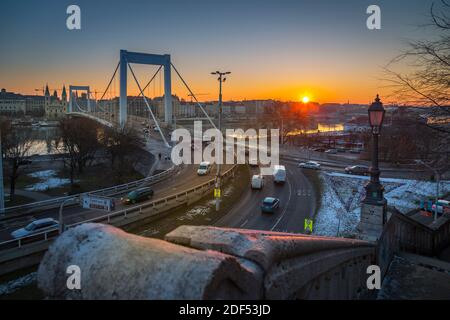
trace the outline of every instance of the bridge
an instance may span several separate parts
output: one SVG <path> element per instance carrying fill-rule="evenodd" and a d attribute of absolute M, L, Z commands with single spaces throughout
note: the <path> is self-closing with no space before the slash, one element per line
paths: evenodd
<path fill-rule="evenodd" d="M 215 125 L 187 83 L 171 61 L 171 57 L 167 54 L 161 55 L 145 53 L 133 52 L 121 49 L 119 61 L 108 84 L 101 97 L 95 101 L 95 106 L 93 106 L 90 87 L 87 85 L 80 86 L 71 85 L 69 88 L 69 106 L 67 112 L 68 115 L 88 117 L 99 122 L 103 125 L 111 127 L 118 126 L 125 126 L 129 120 L 129 116 L 130 110 L 133 114 L 132 103 L 136 100 L 137 96 L 129 103 L 127 94 L 128 80 L 128 72 L 130 72 L 139 90 L 139 96 L 143 101 L 152 120 L 160 133 L 163 140 L 165 139 L 160 127 L 160 122 L 145 93 L 145 91 L 160 73 L 162 68 L 164 73 L 164 126 L 171 127 L 177 119 L 173 114 L 171 70 L 174 71 L 188 91 L 189 95 L 204 114 L 203 118 L 196 117 L 197 120 L 208 120 L 214 128 Z M 133 64 L 150 65 L 160 66 L 144 87 L 141 85 L 131 65 Z M 119 80 L 120 94 L 118 102 L 113 95 L 108 99 L 104 99 L 110 91 L 112 85 L 118 72 L 119 72 Z M 85 108 L 80 106 L 74 93 L 78 91 L 85 91 L 87 95 L 87 104 Z M 195 118 L 186 117 L 179 119 L 183 121 L 192 120 Z"/>

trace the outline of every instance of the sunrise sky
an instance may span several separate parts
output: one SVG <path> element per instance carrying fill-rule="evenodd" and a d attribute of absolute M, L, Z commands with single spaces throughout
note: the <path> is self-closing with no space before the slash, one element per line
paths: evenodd
<path fill-rule="evenodd" d="M 333 102 L 369 103 L 378 92 L 382 96 L 389 93 L 382 80 L 381 68 L 405 48 L 408 40 L 431 37 L 432 31 L 419 26 L 428 23 L 431 0 L 344 0 L 340 1 L 298 0 L 253 0 L 141 1 L 137 0 L 121 1 L 101 0 L 91 1 L 65 1 L 57 0 L 23 1 L 7 0 L 0 3 L 0 87 L 10 91 L 32 94 L 48 82 L 50 88 L 61 88 L 63 84 L 90 85 L 93 91 L 103 92 L 118 62 L 120 49 L 160 54 L 170 53 L 172 61 L 196 93 L 206 93 L 201 100 L 216 99 L 218 86 L 210 71 L 220 70 L 232 72 L 224 87 L 224 100 L 261 99 L 301 100 L 305 96 L 320 103 Z M 81 8 L 82 30 L 69 32 L 66 27 L 66 7 L 71 4 L 78 4 Z M 381 7 L 382 29 L 374 31 L 366 29 L 366 7 L 374 3 Z M 153 66 L 134 66 L 141 82 L 145 83 L 157 68 Z M 187 91 L 172 72 L 173 92 L 186 99 Z M 149 95 L 161 94 L 158 77 L 155 86 L 149 88 Z M 129 94 L 138 93 L 129 75 Z M 114 88 L 119 93 L 118 79 Z"/>

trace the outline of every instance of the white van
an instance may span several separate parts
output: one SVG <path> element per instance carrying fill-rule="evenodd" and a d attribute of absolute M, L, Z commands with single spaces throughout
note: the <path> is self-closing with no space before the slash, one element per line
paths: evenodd
<path fill-rule="evenodd" d="M 251 188 L 254 189 L 262 189 L 264 185 L 264 179 L 263 175 L 253 175 L 251 181 Z"/>
<path fill-rule="evenodd" d="M 284 183 L 286 180 L 286 171 L 285 166 L 281 165 L 275 165 L 274 168 L 273 174 L 274 182 L 277 183 Z"/>
<path fill-rule="evenodd" d="M 204 161 L 205 162 L 201 162 L 197 171 L 197 173 L 199 176 L 206 175 L 208 174 L 211 168 L 210 162 Z"/>

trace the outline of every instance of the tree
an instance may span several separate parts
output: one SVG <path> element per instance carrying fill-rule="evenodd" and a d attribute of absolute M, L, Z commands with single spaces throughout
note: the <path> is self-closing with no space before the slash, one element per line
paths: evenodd
<path fill-rule="evenodd" d="M 6 120 L 0 119 L 0 127 L 2 146 L 2 151 L 7 167 L 10 184 L 10 200 L 14 202 L 17 179 L 20 177 L 22 167 L 27 164 L 26 158 L 28 157 L 28 153 L 32 145 L 32 141 L 31 132 L 28 130 L 22 130 L 13 126 L 10 120 Z"/>
<path fill-rule="evenodd" d="M 436 37 L 432 39 L 414 41 L 409 44 L 409 49 L 392 60 L 385 69 L 388 85 L 393 91 L 392 95 L 397 99 L 401 99 L 406 104 L 426 106 L 428 107 L 425 119 L 417 119 L 417 123 L 421 123 L 434 130 L 434 136 L 433 141 L 440 141 L 439 145 L 430 152 L 434 154 L 433 161 L 433 166 L 448 169 L 450 151 L 449 147 L 450 135 L 450 14 L 450 3 L 446 0 L 442 0 L 433 3 L 430 9 L 430 23 L 427 27 L 436 31 Z M 401 72 L 394 69 L 401 63 L 411 66 L 410 72 Z"/>
<path fill-rule="evenodd" d="M 80 175 L 88 163 L 94 161 L 96 152 L 101 148 L 98 136 L 99 125 L 94 121 L 89 119 L 73 118 L 65 118 L 59 121 L 60 138 L 63 146 L 63 152 L 68 153 L 68 161 L 67 159 L 70 175 L 71 186 L 73 189 L 74 183 L 74 177 L 76 170 Z"/>
<path fill-rule="evenodd" d="M 125 126 L 123 127 L 105 128 L 102 139 L 102 143 L 110 157 L 111 161 L 111 166 L 115 172 L 116 177 L 118 182 L 121 182 L 123 177 L 127 170 L 132 169 L 139 159 L 135 155 L 137 150 L 144 147 L 144 142 L 137 131 L 132 126 Z"/>

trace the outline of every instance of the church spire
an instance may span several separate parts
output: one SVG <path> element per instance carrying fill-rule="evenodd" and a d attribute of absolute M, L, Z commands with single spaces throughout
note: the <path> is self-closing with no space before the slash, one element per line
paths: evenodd
<path fill-rule="evenodd" d="M 46 84 L 45 92 L 45 96 L 49 97 L 50 95 L 49 91 L 48 84 Z"/>
<path fill-rule="evenodd" d="M 67 97 L 66 88 L 64 84 L 63 86 L 62 92 L 61 96 L 63 101 L 67 101 Z"/>

